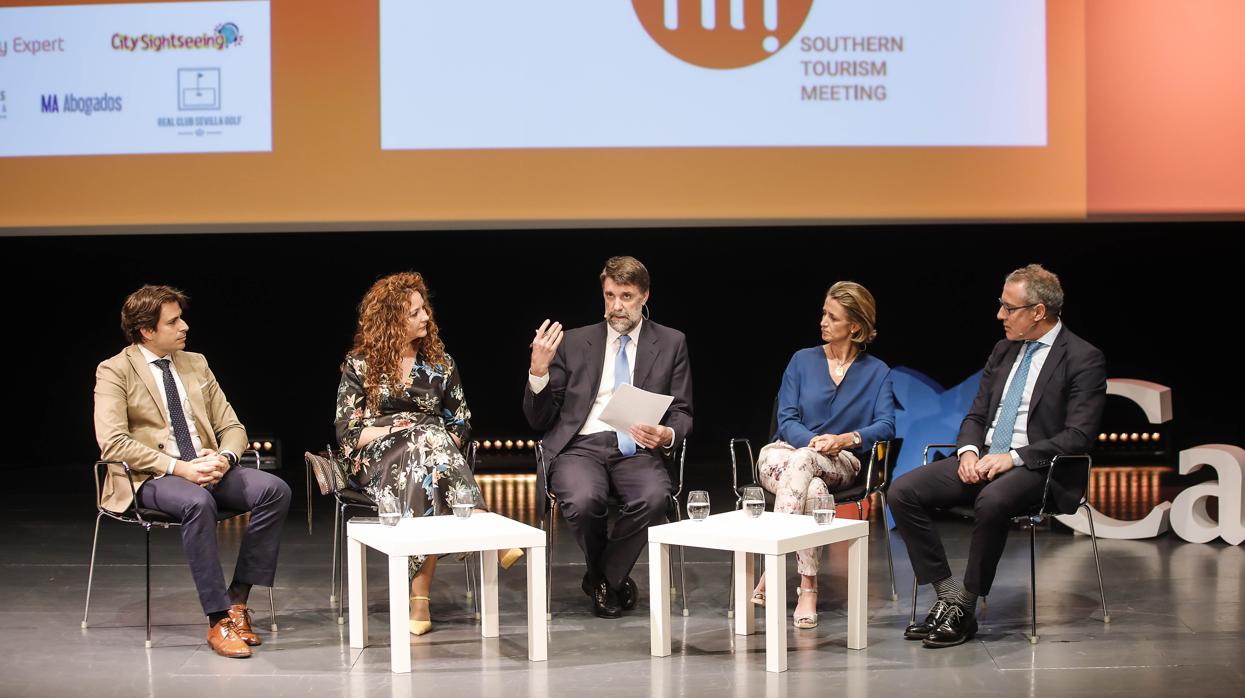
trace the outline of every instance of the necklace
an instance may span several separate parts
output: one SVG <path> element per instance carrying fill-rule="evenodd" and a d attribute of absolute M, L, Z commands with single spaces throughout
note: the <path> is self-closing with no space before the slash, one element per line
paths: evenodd
<path fill-rule="evenodd" d="M 844 376 L 848 366 L 854 361 L 855 355 L 853 355 L 849 358 L 839 359 L 833 355 L 829 345 L 826 345 L 826 351 L 828 358 L 838 361 L 838 366 L 833 368 L 833 373 L 837 378 L 841 378 Z"/>

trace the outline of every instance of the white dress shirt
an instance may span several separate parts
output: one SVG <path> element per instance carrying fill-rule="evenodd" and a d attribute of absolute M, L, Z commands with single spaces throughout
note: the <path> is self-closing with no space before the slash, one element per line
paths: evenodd
<path fill-rule="evenodd" d="M 615 365 L 621 344 L 620 335 L 607 322 L 606 350 L 604 354 L 601 378 L 598 391 L 584 425 L 578 435 L 587 435 L 607 431 L 616 431 L 613 427 L 600 420 L 600 416 L 614 394 L 615 386 Z M 644 321 L 642 317 L 635 326 L 627 334 L 630 339 L 625 348 L 625 354 L 629 372 L 628 383 L 633 383 L 637 352 L 637 345 Z M 539 394 L 549 383 L 549 374 L 542 376 L 534 376 L 529 371 L 529 384 L 534 394 Z M 673 445 L 674 435 L 667 447 Z"/>
<path fill-rule="evenodd" d="M 1036 340 L 1038 347 L 1034 350 L 1024 386 L 1010 446 L 1010 454 L 1014 467 L 1024 464 L 1017 450 L 1029 444 L 1027 433 L 1027 417 L 1035 385 L 1055 340 L 1062 328 L 1062 321 L 1058 320 L 1052 329 Z M 1002 406 L 1001 399 L 985 437 L 985 445 L 988 451 L 993 442 L 994 433 Z M 1010 370 L 1002 395 L 1006 396 L 1024 354 L 1023 346 Z M 975 445 L 969 445 L 959 448 L 956 455 L 961 455 L 967 450 L 981 455 Z"/>
<path fill-rule="evenodd" d="M 171 474 L 178 459 L 189 461 L 194 459 L 203 447 L 202 441 L 198 433 L 186 389 L 170 356 L 158 357 L 144 346 L 138 345 L 153 375 L 166 421 L 170 426 L 169 436 L 164 445 L 164 452 L 171 456 L 165 474 Z M 197 453 L 181 455 L 172 427 L 165 388 L 163 371 L 155 362 L 162 358 L 170 359 L 170 371 L 174 379 L 183 413 L 185 415 L 192 443 Z"/>

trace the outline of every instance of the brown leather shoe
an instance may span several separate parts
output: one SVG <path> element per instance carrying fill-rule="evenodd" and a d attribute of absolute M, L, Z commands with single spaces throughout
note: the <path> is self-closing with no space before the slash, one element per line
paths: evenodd
<path fill-rule="evenodd" d="M 231 658 L 246 658 L 251 656 L 251 650 L 239 634 L 230 617 L 222 619 L 210 629 L 207 636 L 208 644 L 218 655 Z"/>
<path fill-rule="evenodd" d="M 245 604 L 234 604 L 228 609 L 229 618 L 233 623 L 238 635 L 242 638 L 247 645 L 252 646 L 257 646 L 262 644 L 262 640 L 253 632 L 250 621 L 251 611 Z"/>

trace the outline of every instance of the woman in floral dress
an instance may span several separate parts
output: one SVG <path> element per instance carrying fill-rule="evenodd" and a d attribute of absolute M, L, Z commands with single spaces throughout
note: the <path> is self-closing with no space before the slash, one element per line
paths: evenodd
<path fill-rule="evenodd" d="M 449 514 L 459 492 L 469 492 L 482 510 L 484 499 L 460 450 L 468 440 L 470 413 L 465 400 L 458 367 L 444 349 L 428 300 L 428 290 L 421 274 L 409 272 L 386 276 L 375 283 L 361 301 L 354 344 L 343 365 L 336 406 L 335 423 L 337 439 L 342 455 L 350 460 L 351 473 L 377 501 L 387 495 L 394 497 L 405 515 L 420 516 Z M 437 559 L 433 556 L 411 557 L 411 633 L 422 634 L 432 628 L 427 600 Z"/>

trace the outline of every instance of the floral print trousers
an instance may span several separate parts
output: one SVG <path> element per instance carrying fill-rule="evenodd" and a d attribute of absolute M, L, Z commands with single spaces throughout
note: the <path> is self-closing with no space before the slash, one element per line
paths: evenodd
<path fill-rule="evenodd" d="M 847 488 L 853 483 L 861 467 L 859 459 L 849 451 L 843 450 L 833 457 L 822 454 L 810 447 L 796 448 L 782 441 L 776 441 L 763 447 L 759 453 L 757 465 L 762 486 L 775 495 L 774 512 L 812 514 L 812 498 Z M 797 570 L 800 575 L 814 576 L 818 573 L 821 548 L 797 550 Z"/>

